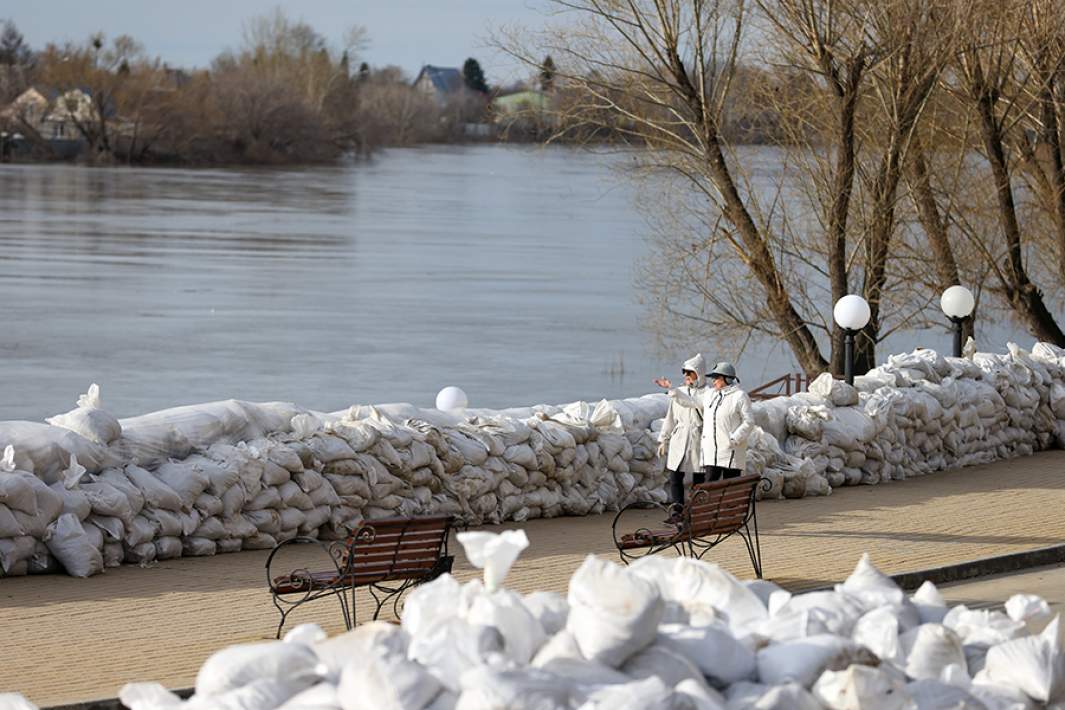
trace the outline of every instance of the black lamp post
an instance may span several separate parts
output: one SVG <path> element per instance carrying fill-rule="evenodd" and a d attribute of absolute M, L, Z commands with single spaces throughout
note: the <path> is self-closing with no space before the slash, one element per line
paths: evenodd
<path fill-rule="evenodd" d="M 845 337 L 844 346 L 845 361 L 844 366 L 844 373 L 847 384 L 854 385 L 854 347 L 856 334 L 868 324 L 871 316 L 871 310 L 866 300 L 860 296 L 852 294 L 843 297 L 836 302 L 833 312 L 835 322 L 843 329 Z"/>
<path fill-rule="evenodd" d="M 941 297 L 941 307 L 943 311 L 953 324 L 953 357 L 961 357 L 963 349 L 963 327 L 966 321 L 971 315 L 975 306 L 975 300 L 972 293 L 965 286 L 955 285 L 945 290 Z"/>

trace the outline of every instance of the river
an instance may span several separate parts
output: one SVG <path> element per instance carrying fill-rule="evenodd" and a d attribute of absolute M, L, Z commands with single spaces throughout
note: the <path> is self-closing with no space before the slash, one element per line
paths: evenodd
<path fill-rule="evenodd" d="M 101 384 L 104 407 L 122 417 L 175 405 L 228 398 L 291 401 L 323 411 L 354 404 L 404 401 L 430 407 L 439 388 L 455 384 L 466 390 L 472 406 L 501 407 L 643 394 L 654 389 L 649 380 L 656 375 L 678 376 L 680 353 L 659 353 L 641 324 L 646 314 L 633 287 L 635 263 L 647 250 L 645 221 L 634 206 L 632 187 L 608 168 L 613 158 L 560 147 L 438 146 L 384 151 L 370 163 L 299 169 L 246 169 L 88 168 L 66 165 L 0 165 L 0 405 L 0 419 L 38 419 L 70 409 L 92 381 Z M 749 384 L 781 374 L 793 366 L 780 346 L 748 352 L 739 369 Z M 922 345 L 949 347 L 949 335 L 934 333 Z"/>

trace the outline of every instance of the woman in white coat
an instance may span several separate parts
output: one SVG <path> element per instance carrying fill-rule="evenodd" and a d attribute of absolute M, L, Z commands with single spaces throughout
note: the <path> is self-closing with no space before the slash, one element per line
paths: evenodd
<path fill-rule="evenodd" d="M 684 503 L 684 486 L 686 477 L 690 477 L 693 484 L 705 482 L 701 458 L 701 441 L 703 424 L 701 411 L 671 401 L 658 438 L 658 456 L 667 458 L 666 469 L 669 474 L 671 511 L 678 514 Z M 705 390 L 705 363 L 702 355 L 698 354 L 683 363 L 682 369 L 685 385 L 679 389 L 689 398 L 699 397 Z M 660 378 L 654 382 L 667 389 L 673 387 L 668 379 Z"/>
<path fill-rule="evenodd" d="M 751 411 L 751 401 L 747 393 L 737 386 L 738 378 L 734 367 L 729 362 L 720 362 L 706 375 L 712 385 L 693 395 L 681 388 L 670 390 L 671 403 L 701 412 L 703 421 L 701 461 L 709 481 L 738 477 L 742 475 L 746 461 L 747 441 L 755 424 Z"/>

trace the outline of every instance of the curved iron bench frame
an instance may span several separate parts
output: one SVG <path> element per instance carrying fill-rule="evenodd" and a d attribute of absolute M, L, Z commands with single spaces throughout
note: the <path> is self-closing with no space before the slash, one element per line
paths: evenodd
<path fill-rule="evenodd" d="M 768 492 L 772 485 L 771 480 L 755 475 L 751 475 L 692 486 L 691 494 L 682 511 L 680 524 L 663 523 L 663 529 L 657 530 L 641 527 L 627 535 L 618 536 L 618 524 L 625 513 L 634 509 L 658 509 L 667 517 L 671 508 L 663 504 L 632 503 L 617 513 L 612 524 L 612 533 L 615 546 L 624 564 L 672 548 L 680 555 L 700 560 L 707 552 L 736 533 L 743 539 L 757 578 L 762 579 L 762 562 L 756 510 L 757 489 Z M 739 488 L 750 483 L 749 496 L 743 518 L 724 532 L 714 530 L 724 497 L 722 491 Z M 700 509 L 713 501 L 716 494 L 718 507 L 710 524 L 698 526 L 710 529 L 704 534 L 693 531 L 692 520 L 693 511 L 704 517 L 707 511 Z M 622 540 L 628 536 L 637 543 L 625 545 Z"/>
<path fill-rule="evenodd" d="M 399 618 L 402 595 L 409 589 L 451 572 L 454 558 L 449 552 L 450 532 L 460 525 L 454 517 L 442 516 L 440 520 L 442 532 L 435 563 L 430 569 L 414 573 L 394 572 L 390 566 L 381 574 L 364 571 L 355 552 L 358 546 L 372 545 L 376 540 L 379 530 L 399 527 L 399 535 L 394 544 L 394 555 L 400 554 L 407 529 L 403 524 L 419 524 L 432 518 L 382 519 L 365 521 L 344 540 L 324 541 L 308 537 L 297 537 L 276 545 L 266 560 L 266 575 L 273 602 L 281 616 L 276 635 L 279 639 L 288 615 L 304 604 L 330 596 L 337 597 L 346 629 L 351 630 L 357 625 L 356 604 L 356 590 L 365 586 L 376 604 L 372 619 L 377 620 L 382 610 L 391 599 L 395 616 Z M 316 573 L 304 568 L 296 569 L 281 577 L 274 577 L 271 569 L 275 556 L 290 544 L 318 544 L 332 562 L 334 569 Z M 281 579 L 288 583 L 282 586 L 299 586 L 307 589 L 282 590 Z M 435 528 L 415 530 L 419 533 L 435 532 Z M 320 582 L 318 578 L 330 575 L 330 582 Z"/>

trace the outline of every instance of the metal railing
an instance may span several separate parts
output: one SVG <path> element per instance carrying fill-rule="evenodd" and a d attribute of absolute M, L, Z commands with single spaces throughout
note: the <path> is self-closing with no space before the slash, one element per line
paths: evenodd
<path fill-rule="evenodd" d="M 751 399 L 756 401 L 771 399 L 782 396 L 790 396 L 803 391 L 809 386 L 810 378 L 802 373 L 791 373 L 777 378 L 759 386 L 748 392 Z"/>

